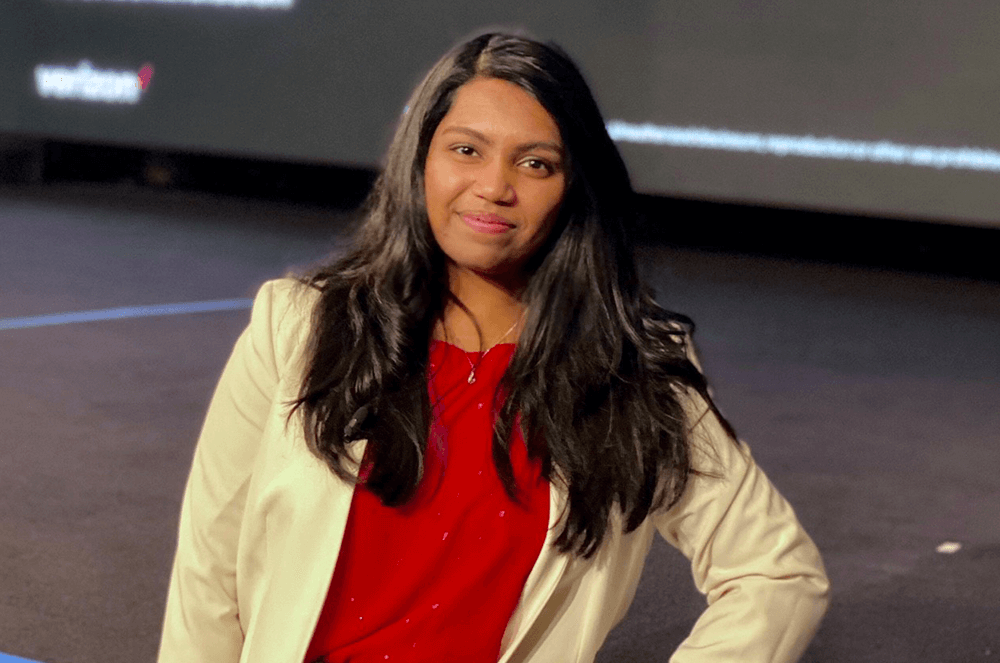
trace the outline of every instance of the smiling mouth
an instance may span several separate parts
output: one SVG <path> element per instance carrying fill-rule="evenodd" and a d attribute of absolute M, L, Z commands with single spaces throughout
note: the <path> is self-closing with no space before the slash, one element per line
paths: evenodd
<path fill-rule="evenodd" d="M 498 234 L 506 232 L 514 228 L 515 224 L 503 217 L 495 214 L 479 213 L 467 213 L 462 215 L 462 219 L 469 227 L 478 232 L 489 234 Z"/>

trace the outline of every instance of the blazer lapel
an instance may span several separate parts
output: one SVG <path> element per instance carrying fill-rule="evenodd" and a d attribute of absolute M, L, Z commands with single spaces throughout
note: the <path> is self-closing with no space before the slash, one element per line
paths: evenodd
<path fill-rule="evenodd" d="M 337 478 L 324 463 L 304 449 L 303 455 L 296 459 L 291 498 L 298 506 L 286 530 L 288 559 L 271 561 L 273 572 L 263 593 L 257 616 L 247 633 L 241 663 L 273 663 L 277 661 L 301 661 L 310 641 L 334 573 L 350 509 L 354 488 Z M 567 498 L 558 478 L 550 482 L 549 526 L 545 542 L 524 586 L 519 603 L 508 624 L 502 640 L 499 663 L 508 663 L 563 578 L 571 557 L 558 551 L 553 544 L 559 533 Z M 366 440 L 358 440 L 350 451 L 357 462 L 363 457 Z"/>
<path fill-rule="evenodd" d="M 563 512 L 567 503 L 567 493 L 558 485 L 563 485 L 559 476 L 550 483 L 550 500 L 549 527 L 543 547 L 527 579 L 518 604 L 508 624 L 501 643 L 499 663 L 506 663 L 511 660 L 519 645 L 523 640 L 545 605 L 557 588 L 568 566 L 571 555 L 559 552 L 554 543 L 560 531 Z"/>
<path fill-rule="evenodd" d="M 302 444 L 303 454 L 296 459 L 289 499 L 297 506 L 285 533 L 287 544 L 282 547 L 288 552 L 286 558 L 270 560 L 273 571 L 267 583 L 254 625 L 246 635 L 242 663 L 273 663 L 277 661 L 302 661 L 330 586 L 343 538 L 355 488 L 337 478 L 324 463 L 306 450 Z M 350 451 L 359 462 L 363 454 L 366 440 L 358 440 Z"/>

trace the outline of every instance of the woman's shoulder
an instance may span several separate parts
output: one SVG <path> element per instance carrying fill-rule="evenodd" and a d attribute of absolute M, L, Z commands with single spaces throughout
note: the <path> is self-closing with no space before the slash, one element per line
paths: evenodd
<path fill-rule="evenodd" d="M 312 315 L 321 293 L 314 287 L 294 277 L 284 277 L 263 282 L 254 297 L 250 325 L 251 332 L 257 337 L 268 336 L 278 365 L 287 365 L 296 355 L 300 355 L 306 346 L 311 327 Z"/>
<path fill-rule="evenodd" d="M 293 276 L 285 276 L 265 281 L 259 288 L 255 300 L 265 299 L 270 302 L 275 311 L 279 311 L 284 315 L 291 313 L 310 314 L 320 295 L 320 290 L 303 280 Z"/>
<path fill-rule="evenodd" d="M 265 318 L 274 331 L 280 331 L 289 326 L 298 326 L 309 320 L 320 296 L 319 290 L 298 278 L 290 277 L 283 277 L 266 281 L 260 286 L 254 298 L 253 309 L 253 318 Z"/>

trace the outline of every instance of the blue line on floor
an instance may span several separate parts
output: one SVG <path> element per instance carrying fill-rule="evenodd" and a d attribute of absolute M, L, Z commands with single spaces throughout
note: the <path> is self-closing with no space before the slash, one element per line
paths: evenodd
<path fill-rule="evenodd" d="M 0 652 L 0 663 L 40 663 L 40 662 L 11 655 Z"/>
<path fill-rule="evenodd" d="M 252 299 L 238 299 L 220 300 L 145 306 L 135 306 L 47 315 L 0 319 L 0 330 L 19 329 L 84 322 L 195 313 L 249 309 L 252 305 Z M 1 657 L 0 663 L 6 663 Z"/>

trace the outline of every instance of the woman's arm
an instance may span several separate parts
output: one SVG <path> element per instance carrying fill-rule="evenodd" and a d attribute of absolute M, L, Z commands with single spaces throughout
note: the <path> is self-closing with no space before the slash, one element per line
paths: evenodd
<path fill-rule="evenodd" d="M 275 295 L 288 287 L 271 281 L 261 288 L 254 302 L 250 324 L 237 341 L 213 395 L 197 445 L 182 504 L 176 554 L 171 577 L 158 659 L 159 663 L 234 663 L 239 660 L 244 636 L 239 619 L 236 591 L 236 569 L 237 545 L 247 490 L 266 418 L 278 384 L 279 366 L 275 350 L 276 328 L 288 303 Z"/>
<path fill-rule="evenodd" d="M 829 583 L 817 548 L 800 525 L 792 509 L 754 462 L 746 445 L 732 441 L 702 399 L 692 397 L 692 454 L 694 467 L 717 476 L 693 476 L 679 504 L 656 517 L 656 525 L 661 534 L 690 559 L 696 588 L 707 596 L 708 606 L 672 658 L 671 663 L 739 662 L 744 663 L 791 663 L 800 657 L 814 635 L 828 605 Z"/>

